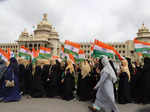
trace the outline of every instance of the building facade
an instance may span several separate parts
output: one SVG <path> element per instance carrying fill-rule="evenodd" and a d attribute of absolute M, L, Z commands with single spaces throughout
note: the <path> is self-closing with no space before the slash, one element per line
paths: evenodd
<path fill-rule="evenodd" d="M 0 43 L 0 48 L 1 48 L 5 51 L 7 52 L 8 48 L 10 48 L 10 50 L 16 54 L 17 54 L 19 50 L 18 43 Z"/>
<path fill-rule="evenodd" d="M 31 48 L 39 49 L 41 45 L 42 46 L 47 48 L 51 48 L 52 52 L 52 55 L 59 56 L 60 54 L 61 45 L 63 45 L 64 44 L 59 41 L 59 36 L 57 32 L 56 32 L 54 27 L 52 27 L 52 25 L 48 23 L 47 16 L 47 14 L 44 14 L 43 17 L 42 21 L 38 24 L 36 29 L 34 30 L 33 34 L 29 34 L 26 29 L 21 33 L 18 40 L 17 39 L 17 43 L 2 43 L 0 44 L 0 48 L 4 49 L 6 52 L 8 47 L 9 48 L 12 49 L 10 50 L 17 54 L 19 50 L 20 46 L 22 46 L 23 45 L 31 50 L 33 49 Z M 128 40 L 124 42 L 120 42 L 106 43 L 114 47 L 121 55 L 122 56 L 126 57 L 130 57 L 133 61 L 137 61 L 135 60 L 139 58 L 138 57 L 134 50 L 134 45 L 133 40 Z M 148 28 L 146 28 L 144 24 L 143 24 L 139 30 L 138 30 L 136 39 L 147 42 L 150 42 L 150 32 Z M 91 42 L 81 42 L 80 45 L 81 45 L 81 49 L 84 50 L 85 54 L 85 58 L 90 58 L 91 56 L 91 49 L 92 45 Z"/>
<path fill-rule="evenodd" d="M 56 32 L 54 27 L 52 27 L 52 25 L 48 23 L 47 16 L 47 14 L 44 14 L 43 17 L 42 21 L 38 24 L 36 29 L 34 31 L 32 35 L 29 34 L 26 29 L 21 33 L 17 42 L 19 47 L 23 45 L 27 48 L 30 48 L 28 49 L 32 50 L 32 48 L 39 49 L 40 47 L 40 46 L 48 48 L 52 48 L 51 49 L 52 56 L 58 56 L 60 52 L 60 47 L 59 36 L 57 32 Z"/>

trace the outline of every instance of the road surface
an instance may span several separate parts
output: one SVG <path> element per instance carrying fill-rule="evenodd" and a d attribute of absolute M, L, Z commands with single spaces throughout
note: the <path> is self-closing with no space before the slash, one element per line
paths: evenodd
<path fill-rule="evenodd" d="M 75 100 L 69 101 L 65 101 L 58 98 L 28 98 L 24 97 L 18 102 L 10 102 L 8 103 L 0 102 L 0 112 L 90 112 L 87 107 L 92 103 L 89 102 L 82 102 Z M 124 105 L 118 105 L 120 112 L 139 112 L 138 110 L 141 109 L 145 108 L 149 108 L 150 106 L 150 105 L 143 105 L 131 104 L 128 104 Z M 142 112 L 150 112 L 150 108 L 149 110 L 145 110 L 139 111 Z"/>

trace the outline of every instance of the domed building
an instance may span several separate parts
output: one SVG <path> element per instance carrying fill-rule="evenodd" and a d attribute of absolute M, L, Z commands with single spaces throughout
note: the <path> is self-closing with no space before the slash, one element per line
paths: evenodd
<path fill-rule="evenodd" d="M 56 32 L 54 27 L 52 27 L 52 25 L 48 23 L 47 14 L 44 14 L 43 17 L 42 21 L 38 24 L 36 29 L 35 29 L 33 33 L 35 34 L 31 35 L 27 32 L 26 28 L 22 33 L 21 33 L 17 42 L 18 42 L 19 47 L 23 45 L 27 48 L 30 48 L 28 49 L 32 50 L 32 48 L 39 49 L 41 45 L 42 46 L 47 48 L 51 48 L 51 52 L 53 56 L 57 56 L 59 55 L 60 47 L 60 42 L 58 37 L 59 37 L 58 33 Z"/>
<path fill-rule="evenodd" d="M 139 28 L 136 39 L 142 41 L 146 42 L 150 42 L 150 32 L 148 28 L 147 29 L 143 23 L 140 29 Z"/>

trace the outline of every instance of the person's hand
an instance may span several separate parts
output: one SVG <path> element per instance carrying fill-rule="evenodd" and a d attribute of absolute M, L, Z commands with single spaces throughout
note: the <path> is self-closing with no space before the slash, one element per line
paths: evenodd
<path fill-rule="evenodd" d="M 96 90 L 96 86 L 92 89 Z"/>
<path fill-rule="evenodd" d="M 61 83 L 64 83 L 64 79 L 63 80 L 62 78 Z"/>
<path fill-rule="evenodd" d="M 6 63 L 7 68 L 8 67 L 10 62 L 8 60 Z"/>
<path fill-rule="evenodd" d="M 97 74 L 98 73 L 100 73 L 100 71 L 98 67 L 96 69 Z"/>

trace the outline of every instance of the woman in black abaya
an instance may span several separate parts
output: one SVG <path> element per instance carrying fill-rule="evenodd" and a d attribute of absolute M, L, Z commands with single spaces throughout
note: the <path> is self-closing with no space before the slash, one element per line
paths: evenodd
<path fill-rule="evenodd" d="M 127 60 L 123 59 L 125 60 L 122 60 L 121 73 L 119 76 L 120 80 L 119 80 L 118 95 L 118 101 L 120 104 L 124 104 L 132 102 L 131 101 L 130 85 L 129 81 L 131 80 L 130 72 L 129 71 L 128 64 Z"/>
<path fill-rule="evenodd" d="M 31 95 L 31 91 L 32 81 L 32 63 L 31 63 L 26 66 L 25 78 L 24 76 L 25 80 L 24 78 L 25 84 L 24 82 L 25 86 L 25 93 L 23 94 L 30 95 Z"/>
<path fill-rule="evenodd" d="M 117 95 L 118 96 L 117 94 L 117 90 L 115 85 L 116 85 L 118 81 L 115 81 L 117 82 L 113 84 L 114 86 L 114 92 L 116 102 L 118 99 Z M 112 60 L 109 60 L 110 64 L 114 71 L 116 75 L 117 78 L 117 71 L 114 66 L 114 64 Z"/>
<path fill-rule="evenodd" d="M 18 74 L 19 80 L 19 85 L 20 91 L 23 95 L 25 92 L 25 74 L 26 76 L 25 72 L 26 70 L 24 65 L 23 64 L 19 64 L 19 74 L 18 72 L 19 76 Z"/>
<path fill-rule="evenodd" d="M 141 89 L 140 87 L 141 93 L 141 98 L 142 96 L 141 102 L 145 104 L 150 103 L 150 58 L 146 57 L 145 59 L 144 57 L 144 65 L 142 74 L 141 79 Z"/>
<path fill-rule="evenodd" d="M 62 83 L 62 97 L 63 99 L 68 101 L 73 99 L 74 97 L 73 92 L 75 88 L 75 83 L 74 72 L 74 68 L 71 61 L 68 61 L 67 63 L 67 67 L 65 69 L 64 75 L 61 81 Z"/>
<path fill-rule="evenodd" d="M 48 97 L 55 97 L 59 95 L 59 91 L 58 80 L 59 79 L 58 76 L 58 72 L 56 62 L 55 60 L 51 60 L 51 65 L 50 66 L 49 73 L 46 79 L 46 92 Z"/>
<path fill-rule="evenodd" d="M 79 100 L 84 101 L 90 100 L 91 96 L 90 98 L 91 89 L 90 78 L 90 73 L 91 69 L 87 61 L 86 61 L 82 63 L 81 67 L 81 71 L 78 76 L 78 83 L 77 81 L 78 85 L 77 90 L 77 94 L 79 98 Z"/>
<path fill-rule="evenodd" d="M 32 89 L 31 96 L 35 98 L 39 98 L 44 96 L 45 94 L 44 88 L 42 83 L 41 76 L 42 71 L 40 66 L 36 66 L 34 76 L 33 74 L 32 85 Z"/>

